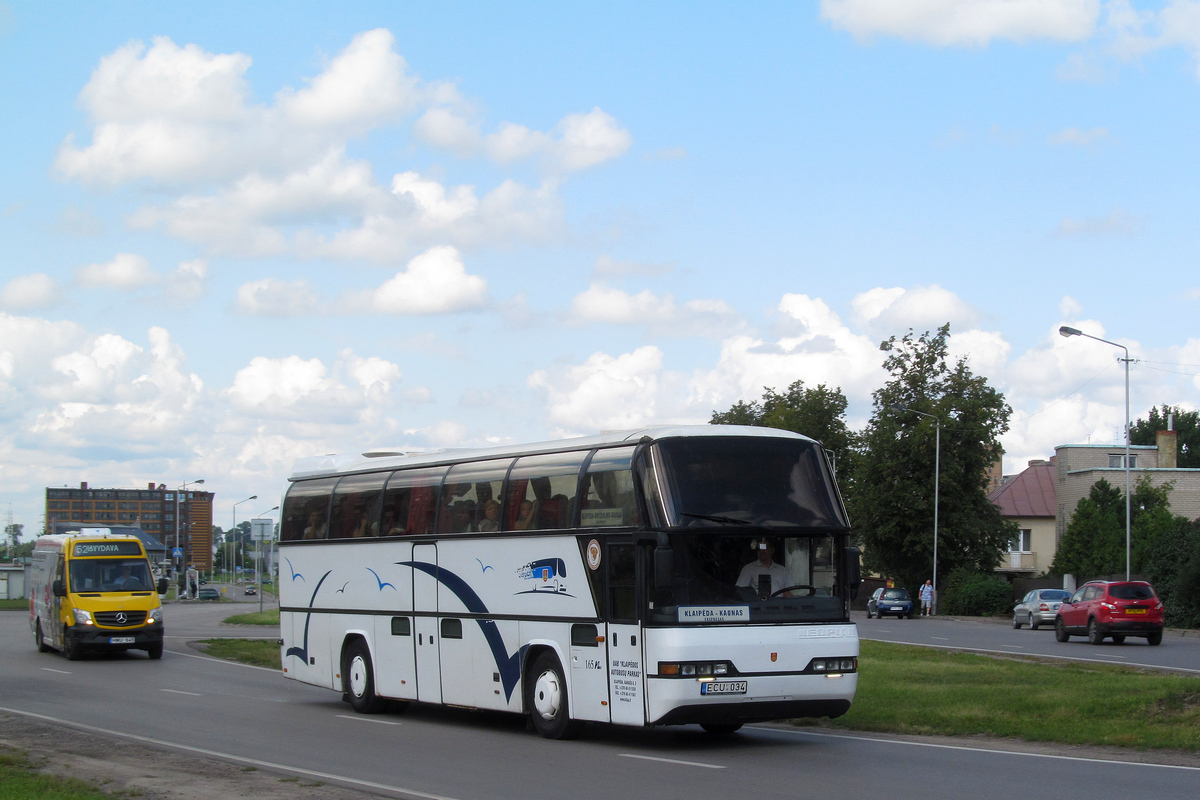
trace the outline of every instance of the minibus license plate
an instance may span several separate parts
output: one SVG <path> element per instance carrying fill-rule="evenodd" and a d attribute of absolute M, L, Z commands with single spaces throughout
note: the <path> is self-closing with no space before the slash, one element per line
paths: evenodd
<path fill-rule="evenodd" d="M 701 695 L 729 694 L 745 694 L 747 691 L 747 681 L 725 681 L 723 682 L 706 682 L 701 684 Z"/>
<path fill-rule="evenodd" d="M 135 642 L 135 637 L 128 636 L 126 637 L 110 637 L 109 642 L 111 644 L 131 644 Z"/>

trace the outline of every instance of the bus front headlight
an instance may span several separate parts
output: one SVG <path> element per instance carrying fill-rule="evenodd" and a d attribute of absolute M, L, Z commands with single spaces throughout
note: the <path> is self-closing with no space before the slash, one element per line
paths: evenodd
<path fill-rule="evenodd" d="M 77 624 L 86 625 L 93 625 L 94 621 L 90 612 L 85 610 L 77 609 L 73 609 L 74 618 Z"/>

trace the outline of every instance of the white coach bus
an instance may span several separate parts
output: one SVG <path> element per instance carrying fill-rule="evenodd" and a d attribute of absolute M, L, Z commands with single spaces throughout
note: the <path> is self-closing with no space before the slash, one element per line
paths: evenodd
<path fill-rule="evenodd" d="M 708 425 L 658 428 L 512 447 L 430 454 L 376 453 L 298 461 L 283 503 L 279 550 L 282 665 L 289 678 L 340 691 L 357 712 L 371 713 L 412 701 L 530 714 L 537 731 L 549 738 L 571 737 L 585 721 L 642 726 L 698 723 L 710 732 L 731 732 L 748 722 L 798 717 L 835 717 L 847 712 L 856 691 L 859 641 L 848 610 L 859 583 L 859 553 L 849 545 L 849 523 L 825 452 L 817 442 L 794 433 L 764 428 Z"/>

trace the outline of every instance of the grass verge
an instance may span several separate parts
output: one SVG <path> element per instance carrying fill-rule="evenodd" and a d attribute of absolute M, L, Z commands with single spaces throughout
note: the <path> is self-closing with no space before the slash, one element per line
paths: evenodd
<path fill-rule="evenodd" d="M 276 626 L 280 625 L 280 613 L 278 608 L 257 612 L 234 615 L 223 620 L 223 622 L 228 624 Z"/>
<path fill-rule="evenodd" d="M 37 767 L 25 753 L 0 745 L 0 800 L 29 800 L 33 798 L 43 798 L 55 800 L 111 800 L 115 797 L 130 797 L 123 793 L 105 793 L 94 785 L 83 781 L 40 774 Z"/>
<path fill-rule="evenodd" d="M 252 665 L 276 669 L 282 669 L 279 644 L 274 640 L 230 639 L 209 639 L 198 641 L 204 652 L 215 657 Z"/>
<path fill-rule="evenodd" d="M 1020 738 L 1028 741 L 1200 752 L 1200 678 L 1107 665 L 992 657 L 863 640 L 857 696 L 851 710 L 841 718 L 816 722 L 823 727 L 884 732 L 954 736 L 979 735 Z"/>

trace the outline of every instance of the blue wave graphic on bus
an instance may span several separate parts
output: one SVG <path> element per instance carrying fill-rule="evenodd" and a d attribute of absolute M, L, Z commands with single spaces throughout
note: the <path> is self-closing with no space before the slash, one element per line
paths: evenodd
<path fill-rule="evenodd" d="M 569 596 L 563 579 L 566 575 L 566 568 L 565 561 L 560 558 L 546 558 L 530 562 L 517 569 L 518 578 L 534 582 L 533 588 L 516 594 L 533 593 L 547 593 L 562 594 Z"/>
<path fill-rule="evenodd" d="M 521 666 L 529 645 L 521 646 L 516 653 L 509 654 L 500 631 L 493 620 L 477 619 L 478 624 L 491 650 L 499 672 L 507 701 L 511 700 L 511 695 L 521 677 Z M 408 566 L 428 574 L 452 592 L 462 602 L 469 612 L 476 614 L 485 614 L 489 613 L 485 604 L 465 580 L 455 574 L 436 565 L 424 562 L 396 562 L 402 566 Z"/>
<path fill-rule="evenodd" d="M 311 619 L 311 611 L 306 616 L 302 646 L 298 647 L 293 646 L 288 648 L 285 654 L 287 656 L 295 655 L 302 659 L 307 666 L 309 662 L 307 644 L 308 646 L 309 626 Z M 321 586 L 326 578 L 331 574 L 332 569 L 323 575 L 310 598 L 309 607 L 311 609 L 315 602 L 315 598 Z"/>

